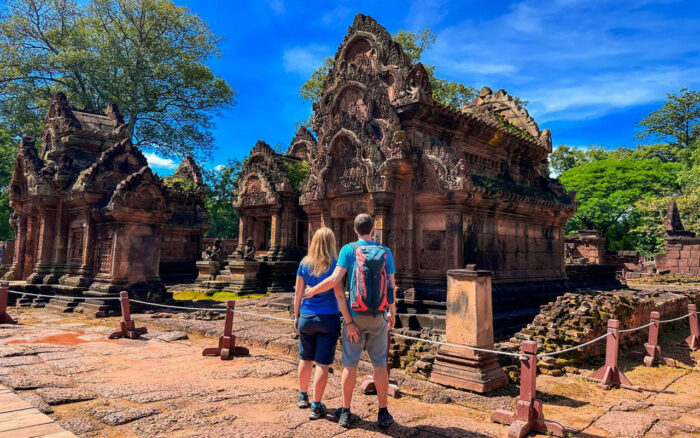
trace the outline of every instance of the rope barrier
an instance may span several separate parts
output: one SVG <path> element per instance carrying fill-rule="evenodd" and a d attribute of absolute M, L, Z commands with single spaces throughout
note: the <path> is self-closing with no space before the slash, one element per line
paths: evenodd
<path fill-rule="evenodd" d="M 503 351 L 480 348 L 447 342 L 431 340 L 392 332 L 394 336 L 406 339 L 440 345 L 466 349 L 486 353 L 515 357 L 521 360 L 528 360 L 527 356 L 522 354 Z M 128 300 L 132 302 L 150 306 L 180 310 L 203 311 L 226 312 L 230 309 L 178 306 L 149 302 L 133 299 Z M 555 356 L 579 349 L 597 342 L 608 337 L 612 333 L 608 332 L 607 333 L 585 343 L 562 350 L 551 352 L 537 354 L 538 358 Z M 9 290 L 12 293 L 37 297 L 95 300 L 121 300 L 121 297 L 75 297 L 55 295 L 45 295 Z M 287 322 L 293 322 L 293 319 L 274 316 L 239 310 L 230 310 L 238 314 Z M 647 328 L 655 323 L 651 322 L 642 326 L 623 330 L 619 330 L 619 333 L 628 333 Z M 689 317 L 690 313 L 673 319 L 660 321 L 658 323 L 668 323 L 678 321 Z"/>
<path fill-rule="evenodd" d="M 540 353 L 537 357 L 548 357 L 566 353 L 567 352 L 579 349 L 599 341 L 609 336 L 611 332 L 607 332 L 607 333 L 592 340 L 579 345 L 562 350 L 546 353 Z"/>
<path fill-rule="evenodd" d="M 668 323 L 678 321 L 689 317 L 690 315 L 690 313 L 687 314 L 673 319 L 665 320 L 660 320 L 659 323 Z"/>
<path fill-rule="evenodd" d="M 31 293 L 19 291 L 9 290 L 9 292 L 14 294 L 31 296 L 35 297 L 52 298 L 81 299 L 82 300 L 119 300 L 119 297 L 96 297 L 74 296 L 48 295 Z"/>
<path fill-rule="evenodd" d="M 636 331 L 644 329 L 649 327 L 654 324 L 651 322 L 647 324 L 639 327 L 628 329 L 623 330 L 619 330 L 619 333 L 627 333 Z"/>

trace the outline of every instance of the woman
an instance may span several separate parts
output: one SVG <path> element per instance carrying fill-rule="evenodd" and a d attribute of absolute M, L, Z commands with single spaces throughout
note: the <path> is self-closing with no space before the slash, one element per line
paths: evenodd
<path fill-rule="evenodd" d="M 340 333 L 340 325 L 339 310 L 347 320 L 351 320 L 345 299 L 344 291 L 341 285 L 318 294 L 308 299 L 302 299 L 306 285 L 313 287 L 331 274 L 335 268 L 337 257 L 335 238 L 333 231 L 325 227 L 318 230 L 313 236 L 307 256 L 301 261 L 297 274 L 295 290 L 295 328 L 299 334 L 299 387 L 298 408 L 309 408 L 308 390 L 311 378 L 313 363 L 317 363 L 314 379 L 314 391 L 309 418 L 313 420 L 320 418 L 326 414 L 326 407 L 321 401 L 327 383 L 329 367 L 333 363 L 337 341 Z"/>

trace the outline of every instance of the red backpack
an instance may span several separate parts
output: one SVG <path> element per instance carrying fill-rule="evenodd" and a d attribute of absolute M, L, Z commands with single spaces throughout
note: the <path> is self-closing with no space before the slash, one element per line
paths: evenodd
<path fill-rule="evenodd" d="M 387 296 L 388 282 L 386 270 L 386 263 L 388 252 L 387 248 L 381 245 L 361 245 L 357 242 L 351 244 L 355 257 L 353 275 L 348 278 L 348 289 L 350 293 L 350 306 L 354 312 L 371 314 L 375 317 L 378 312 L 387 312 L 389 304 Z"/>

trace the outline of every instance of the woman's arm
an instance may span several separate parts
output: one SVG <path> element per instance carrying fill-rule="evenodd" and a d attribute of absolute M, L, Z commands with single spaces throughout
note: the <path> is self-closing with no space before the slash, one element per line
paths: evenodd
<path fill-rule="evenodd" d="M 305 282 L 302 276 L 297 276 L 296 279 L 295 289 L 294 310 L 294 322 L 295 330 L 299 331 L 298 330 L 298 323 L 300 312 L 300 307 L 305 287 Z"/>

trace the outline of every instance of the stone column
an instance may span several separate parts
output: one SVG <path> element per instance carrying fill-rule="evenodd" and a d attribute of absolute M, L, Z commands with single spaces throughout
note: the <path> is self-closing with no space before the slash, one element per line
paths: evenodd
<path fill-rule="evenodd" d="M 446 326 L 446 341 L 451 343 L 488 349 L 493 349 L 493 323 L 491 289 L 491 273 L 487 271 L 476 271 L 472 265 L 468 269 L 452 270 L 447 271 L 448 280 Z M 446 346 L 440 346 L 430 378 L 433 382 L 483 393 L 488 392 L 506 384 L 507 379 L 494 354 L 477 352 L 469 349 Z"/>
<path fill-rule="evenodd" d="M 51 269 L 53 265 L 53 251 L 56 238 L 56 210 L 53 208 L 41 208 L 40 213 L 40 225 L 38 239 L 38 243 L 37 262 L 35 268 L 34 273 L 27 278 L 27 283 L 36 284 L 41 284 L 46 276 L 51 273 Z"/>
<path fill-rule="evenodd" d="M 331 220 L 332 224 L 332 229 L 334 233 L 336 240 L 336 245 L 338 250 L 340 250 L 342 243 L 343 235 L 342 237 L 343 229 L 343 219 L 338 218 L 334 218 Z"/>
<path fill-rule="evenodd" d="M 18 215 L 12 222 L 14 226 L 15 238 L 13 262 L 9 272 L 2 278 L 10 281 L 17 280 L 21 280 L 23 275 L 24 255 L 25 248 L 27 237 L 27 218 L 23 215 Z"/>
<path fill-rule="evenodd" d="M 270 228 L 271 226 L 270 245 L 268 252 L 269 256 L 275 256 L 279 250 L 281 242 L 280 243 L 281 235 L 281 207 L 278 206 L 270 208 L 271 219 Z"/>
<path fill-rule="evenodd" d="M 463 265 L 463 247 L 462 224 L 462 214 L 458 212 L 455 213 L 451 212 L 446 215 L 446 235 L 445 240 L 447 269 L 455 269 Z"/>
<path fill-rule="evenodd" d="M 244 250 L 246 236 L 245 238 L 246 228 L 245 223 L 245 219 L 243 216 L 239 216 L 239 223 L 238 240 L 238 246 L 236 250 L 237 252 L 242 253 Z M 242 213 L 239 210 L 239 215 Z"/>

